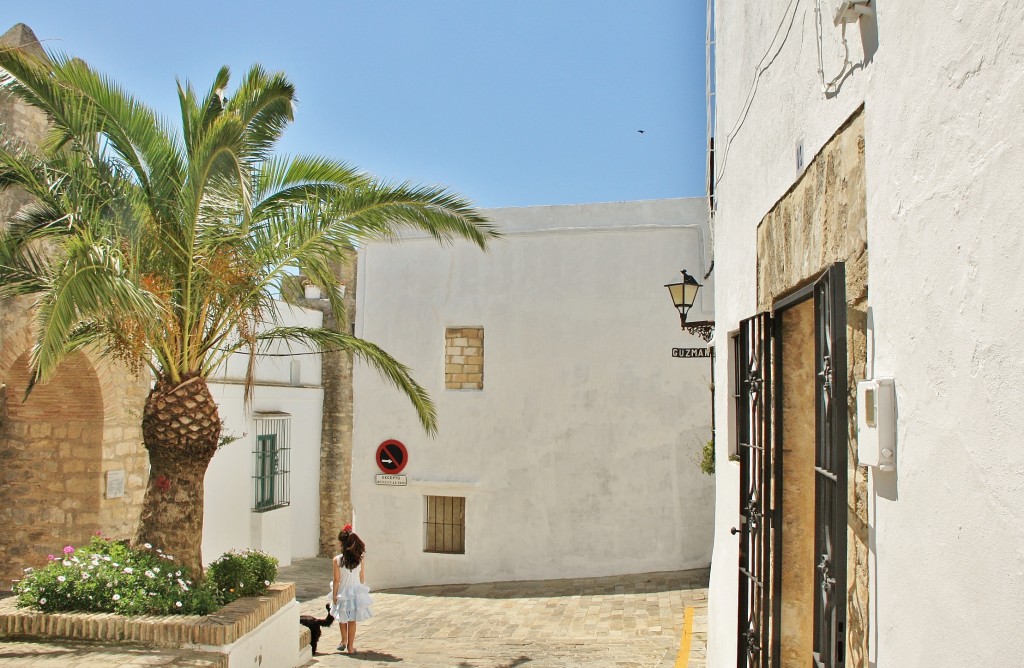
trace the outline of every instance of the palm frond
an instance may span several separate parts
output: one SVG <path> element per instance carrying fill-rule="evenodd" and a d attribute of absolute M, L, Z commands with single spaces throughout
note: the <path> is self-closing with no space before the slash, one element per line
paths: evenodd
<path fill-rule="evenodd" d="M 256 340 L 264 346 L 280 341 L 301 343 L 313 346 L 322 352 L 347 352 L 370 365 L 388 382 L 406 396 L 414 406 L 421 424 L 428 434 L 433 435 L 437 433 L 437 421 L 436 408 L 426 391 L 413 379 L 409 368 L 396 360 L 379 346 L 349 334 L 320 328 L 282 326 L 269 329 L 257 335 Z M 245 344 L 239 343 L 239 349 Z"/>
<path fill-rule="evenodd" d="M 326 289 L 335 313 L 343 313 L 335 264 L 349 250 L 368 240 L 397 240 L 405 229 L 421 231 L 444 243 L 464 238 L 484 249 L 500 233 L 466 198 L 440 187 L 383 182 L 343 162 L 319 156 L 274 156 L 273 150 L 293 116 L 296 90 L 285 75 L 252 67 L 231 97 L 229 93 L 230 70 L 221 67 L 205 94 L 178 80 L 180 135 L 134 96 L 83 62 L 57 54 L 46 60 L 0 50 L 0 87 L 47 115 L 51 128 L 38 155 L 8 142 L 0 144 L 0 190 L 17 187 L 33 197 L 33 204 L 20 209 L 0 235 L 0 295 L 37 294 L 38 336 L 31 361 L 37 378 L 46 378 L 69 352 L 94 344 L 105 354 L 136 356 L 168 379 L 213 372 L 227 349 L 250 351 L 250 382 L 258 346 L 268 340 L 302 341 L 325 350 L 346 350 L 366 361 L 409 397 L 428 432 L 437 429 L 434 405 L 406 368 L 374 344 L 334 331 L 273 325 L 268 332 L 256 333 L 273 311 L 276 287 L 298 268 Z"/>
<path fill-rule="evenodd" d="M 246 127 L 248 159 L 262 161 L 270 158 L 272 149 L 289 123 L 293 120 L 293 109 L 295 98 L 295 88 L 282 72 L 268 74 L 260 65 L 254 65 L 250 69 L 227 106 L 230 111 L 238 115 Z"/>
<path fill-rule="evenodd" d="M 84 321 L 126 318 L 143 323 L 160 321 L 158 306 L 124 272 L 123 259 L 117 251 L 82 239 L 76 239 L 64 245 L 64 257 L 48 275 L 49 288 L 41 294 L 36 311 L 38 338 L 31 354 L 31 365 L 38 380 L 45 380 L 52 374 L 67 353 L 67 345 L 72 332 Z"/>

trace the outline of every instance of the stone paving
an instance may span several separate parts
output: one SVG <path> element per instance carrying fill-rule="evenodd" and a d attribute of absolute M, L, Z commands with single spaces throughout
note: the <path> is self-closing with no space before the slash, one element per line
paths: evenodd
<path fill-rule="evenodd" d="M 319 652 L 306 666 L 310 668 L 362 668 L 400 663 L 405 668 L 571 668 L 705 668 L 707 569 L 603 578 L 420 587 L 373 592 L 375 617 L 358 625 L 356 655 L 340 654 L 335 648 L 340 638 L 337 624 L 329 628 L 320 640 Z M 226 665 L 221 656 L 186 650 L 152 649 L 124 646 L 111 647 L 71 642 L 0 642 L 0 665 L 21 668 L 102 668 L 148 666 L 215 667 Z M 331 572 L 330 559 L 306 559 L 280 570 L 278 581 L 294 581 L 302 613 L 323 616 Z M 685 609 L 695 608 L 690 656 L 679 657 Z"/>
<path fill-rule="evenodd" d="M 15 668 L 136 668 L 140 667 L 193 668 L 227 668 L 227 656 L 183 649 L 152 649 L 141 647 L 116 646 L 106 647 L 91 643 L 62 641 L 58 642 L 0 642 L 0 666 Z"/>
<path fill-rule="evenodd" d="M 335 649 L 340 637 L 337 625 L 327 629 L 310 666 L 361 668 L 399 663 L 407 667 L 503 668 L 634 667 L 660 668 L 678 666 L 705 667 L 707 569 L 603 578 L 420 587 L 373 592 L 375 617 L 357 627 L 356 655 L 341 654 Z M 329 559 L 310 559 L 282 569 L 278 579 L 294 581 L 303 614 L 323 615 L 331 569 Z M 688 659 L 678 656 L 686 607 L 695 608 L 691 649 Z"/>

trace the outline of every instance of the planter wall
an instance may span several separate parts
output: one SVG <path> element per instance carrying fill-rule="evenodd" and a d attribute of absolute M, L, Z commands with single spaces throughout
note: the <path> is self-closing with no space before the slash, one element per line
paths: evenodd
<path fill-rule="evenodd" d="M 264 596 L 241 598 L 207 616 L 144 616 L 130 617 L 107 613 L 49 613 L 17 608 L 14 596 L 0 601 L 0 639 L 19 639 L 48 640 L 61 639 L 113 644 L 137 644 L 152 647 L 192 647 L 228 656 L 228 667 L 259 665 L 290 667 L 301 665 L 310 659 L 311 652 L 308 646 L 308 634 L 300 636 L 299 611 L 293 583 L 274 583 Z"/>

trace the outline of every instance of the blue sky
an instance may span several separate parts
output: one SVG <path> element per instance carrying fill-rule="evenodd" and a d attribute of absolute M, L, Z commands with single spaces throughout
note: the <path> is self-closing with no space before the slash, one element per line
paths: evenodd
<path fill-rule="evenodd" d="M 704 195 L 705 170 L 704 3 L 696 0 L 317 0 L 287 3 L 182 0 L 177 2 L 42 0 L 8 7 L 0 32 L 19 21 L 29 25 L 47 48 L 81 57 L 131 90 L 169 119 L 176 119 L 175 77 L 191 80 L 197 89 L 206 89 L 220 65 L 230 65 L 236 81 L 253 62 L 287 73 L 297 87 L 300 106 L 281 148 L 287 153 L 319 153 L 342 159 L 385 179 L 445 184 L 485 207 L 596 202 Z"/>

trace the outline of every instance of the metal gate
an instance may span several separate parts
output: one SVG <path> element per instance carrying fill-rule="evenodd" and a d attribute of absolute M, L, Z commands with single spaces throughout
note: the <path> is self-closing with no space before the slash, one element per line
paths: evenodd
<path fill-rule="evenodd" d="M 778 664 L 779 614 L 778 578 L 773 575 L 780 556 L 777 526 L 778 510 L 776 481 L 781 479 L 781 465 L 774 446 L 771 420 L 774 339 L 772 317 L 763 313 L 741 322 L 739 335 L 735 341 L 737 422 L 737 439 L 740 462 L 740 527 L 731 529 L 733 534 L 739 533 L 738 667 L 743 668 L 770 668 Z"/>
<path fill-rule="evenodd" d="M 816 366 L 815 541 L 815 579 L 813 653 L 815 665 L 819 668 L 841 668 L 845 665 L 847 538 L 847 355 L 846 328 L 845 269 L 841 262 L 831 266 L 814 285 Z"/>

